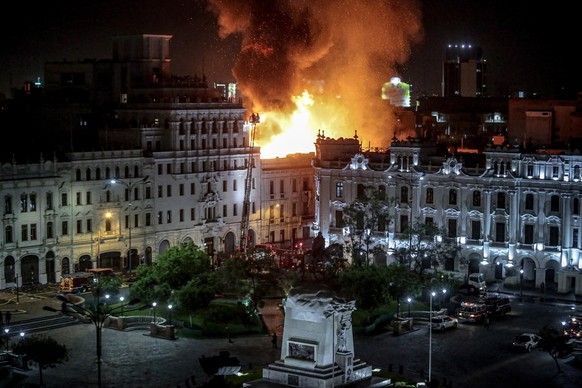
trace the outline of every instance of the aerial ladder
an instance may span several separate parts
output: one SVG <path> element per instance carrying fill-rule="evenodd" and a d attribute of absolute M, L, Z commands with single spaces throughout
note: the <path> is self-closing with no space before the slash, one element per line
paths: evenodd
<path fill-rule="evenodd" d="M 245 188 L 242 211 L 241 231 L 240 238 L 240 248 L 243 255 L 246 255 L 248 246 L 248 236 L 250 216 L 250 195 L 252 183 L 252 174 L 254 162 L 254 143 L 256 126 L 260 121 L 260 115 L 253 113 L 250 118 L 251 127 L 249 141 L 249 152 L 247 164 L 247 171 L 245 181 Z"/>

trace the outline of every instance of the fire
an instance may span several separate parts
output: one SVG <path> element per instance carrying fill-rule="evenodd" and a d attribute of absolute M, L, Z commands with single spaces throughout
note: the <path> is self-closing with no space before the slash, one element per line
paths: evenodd
<path fill-rule="evenodd" d="M 313 143 L 315 138 L 314 129 L 311 122 L 313 118 L 311 111 L 314 105 L 314 101 L 313 97 L 308 91 L 304 91 L 301 95 L 292 97 L 292 99 L 297 109 L 289 115 L 282 112 L 265 112 L 263 115 L 263 121 L 266 125 L 271 126 L 276 125 L 284 131 L 275 135 L 268 140 L 263 144 L 260 139 L 256 141 L 261 148 L 261 158 L 267 158 L 284 157 L 288 154 L 310 152 L 313 148 Z"/>

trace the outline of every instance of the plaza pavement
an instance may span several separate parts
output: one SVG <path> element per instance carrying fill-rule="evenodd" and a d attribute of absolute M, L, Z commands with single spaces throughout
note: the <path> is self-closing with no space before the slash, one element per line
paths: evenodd
<path fill-rule="evenodd" d="M 230 344 L 227 338 L 211 339 L 193 339 L 180 337 L 179 331 L 176 340 L 172 340 L 150 337 L 147 330 L 120 331 L 104 328 L 102 335 L 102 388 L 114 387 L 135 388 L 196 387 L 209 380 L 200 366 L 199 358 L 203 356 L 209 357 L 218 355 L 222 351 L 228 351 L 231 356 L 239 359 L 243 372 L 253 368 L 263 367 L 280 358 L 280 348 L 284 319 L 280 307 L 281 299 L 267 299 L 260 312 L 269 334 L 246 337 L 233 337 Z M 44 387 L 55 388 L 97 387 L 96 340 L 96 330 L 92 324 L 81 324 L 43 332 L 68 347 L 70 357 L 69 361 L 56 367 L 43 370 Z M 60 302 L 53 296 L 21 295 L 18 304 L 11 298 L 12 294 L 0 293 L 1 311 L 10 310 L 13 315 L 12 322 L 52 314 L 43 310 L 43 306 L 51 306 L 56 309 L 60 309 Z M 379 339 L 368 338 L 356 343 L 356 356 L 365 360 L 376 353 Z M 558 295 L 547 292 L 542 295 L 539 290 L 528 289 L 523 292 L 524 297 L 537 298 L 542 297 L 578 303 L 582 301 L 572 295 Z M 14 387 L 36 387 L 39 382 L 39 371 L 35 367 L 27 371 L 14 370 L 25 377 L 21 384 Z M 270 334 L 277 331 L 279 342 L 278 349 L 272 349 Z M 492 291 L 516 295 L 516 291 L 493 286 Z"/>

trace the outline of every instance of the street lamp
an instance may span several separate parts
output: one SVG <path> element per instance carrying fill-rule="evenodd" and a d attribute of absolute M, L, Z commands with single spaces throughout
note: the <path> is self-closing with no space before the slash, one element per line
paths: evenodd
<path fill-rule="evenodd" d="M 4 331 L 5 331 L 6 339 L 6 352 L 9 352 L 9 328 L 5 328 Z"/>
<path fill-rule="evenodd" d="M 172 309 L 173 305 L 171 304 L 168 305 L 169 313 L 169 324 L 171 327 L 172 323 Z"/>
<path fill-rule="evenodd" d="M 157 302 L 153 302 L 152 304 L 153 312 L 153 322 L 156 323 L 156 310 Z"/>
<path fill-rule="evenodd" d="M 125 298 L 122 296 L 120 296 L 120 300 L 121 306 L 120 304 L 121 309 L 120 314 L 122 318 L 123 316 L 123 303 Z"/>
<path fill-rule="evenodd" d="M 435 293 L 437 292 L 431 291 L 430 295 L 430 299 L 429 308 L 430 308 L 429 315 L 429 357 L 428 374 L 428 378 L 429 386 L 431 381 L 432 365 L 432 318 L 433 310 L 432 312 L 433 301 L 433 297 L 437 294 Z M 443 288 L 442 291 L 443 295 L 445 295 L 447 290 Z"/>
<path fill-rule="evenodd" d="M 520 269 L 520 297 L 524 296 L 523 295 L 523 276 L 524 270 L 522 269 Z"/>
<path fill-rule="evenodd" d="M 128 220 L 127 224 L 128 230 L 128 243 L 129 247 L 128 260 L 128 265 L 129 275 L 131 278 L 132 268 L 132 245 L 131 247 L 132 237 L 131 233 L 132 231 L 131 209 L 132 203 L 132 193 L 135 187 L 139 184 L 144 184 L 149 177 L 148 175 L 142 179 L 134 182 L 129 181 L 129 183 L 119 179 L 114 178 L 109 182 L 112 184 L 121 183 L 126 189 L 128 194 L 127 199 L 129 204 L 128 207 Z"/>
<path fill-rule="evenodd" d="M 126 304 L 114 308 L 109 305 L 99 303 L 99 293 L 97 293 L 97 303 L 86 308 L 79 305 L 76 305 L 65 296 L 61 294 L 57 294 L 57 298 L 62 302 L 73 305 L 77 311 L 82 313 L 85 317 L 89 318 L 94 325 L 96 330 L 96 359 L 98 375 L 98 387 L 101 388 L 102 384 L 102 379 L 101 366 L 102 362 L 101 358 L 102 354 L 102 330 L 105 320 L 110 316 L 114 314 L 121 308 L 128 305 L 133 305 L 139 303 L 139 299 L 135 299 Z M 43 309 L 47 311 L 56 312 L 60 311 L 50 306 L 44 306 Z M 147 305 L 141 307 L 132 309 L 135 311 L 149 307 Z M 21 336 L 25 335 L 21 332 Z"/>
<path fill-rule="evenodd" d="M 410 318 L 411 303 L 412 299 L 409 297 L 407 298 L 408 306 L 408 318 Z"/>

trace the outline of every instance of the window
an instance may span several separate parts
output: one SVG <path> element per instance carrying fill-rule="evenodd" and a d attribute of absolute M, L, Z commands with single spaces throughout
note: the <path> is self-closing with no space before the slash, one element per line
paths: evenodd
<path fill-rule="evenodd" d="M 62 193 L 61 196 L 61 206 L 68 206 L 68 198 L 67 193 Z"/>
<path fill-rule="evenodd" d="M 534 168 L 533 164 L 529 164 L 528 166 L 527 164 L 527 173 L 526 173 L 528 177 L 533 177 L 534 169 Z"/>
<path fill-rule="evenodd" d="M 46 204 L 47 210 L 53 210 L 53 193 L 51 192 L 47 192 L 46 195 Z"/>
<path fill-rule="evenodd" d="M 335 215 L 335 219 L 336 223 L 335 224 L 336 228 L 342 228 L 345 226 L 343 218 L 343 211 L 341 210 L 336 210 Z"/>
<path fill-rule="evenodd" d="M 272 199 L 274 195 L 274 181 L 271 180 L 269 183 L 269 192 L 271 196 Z"/>
<path fill-rule="evenodd" d="M 227 217 L 228 216 L 227 212 L 228 214 L 227 209 L 227 205 L 223 205 L 223 217 Z"/>
<path fill-rule="evenodd" d="M 558 195 L 552 195 L 551 198 L 551 211 L 554 212 L 559 212 L 560 208 L 560 199 Z"/>
<path fill-rule="evenodd" d="M 28 225 L 21 225 L 21 241 L 28 241 Z"/>
<path fill-rule="evenodd" d="M 524 244 L 526 244 L 530 245 L 534 243 L 534 225 L 532 224 L 525 224 L 524 227 Z"/>
<path fill-rule="evenodd" d="M 21 208 L 21 212 L 27 212 L 28 210 L 28 198 L 27 194 L 23 193 L 20 197 Z"/>
<path fill-rule="evenodd" d="M 471 239 L 474 240 L 479 240 L 481 237 L 481 224 L 480 220 L 472 220 L 471 223 Z"/>
<path fill-rule="evenodd" d="M 65 236 L 68 235 L 68 221 L 62 221 L 61 226 L 61 235 Z"/>
<path fill-rule="evenodd" d="M 457 219 L 450 218 L 449 220 L 448 218 L 448 236 L 449 238 L 453 238 L 457 237 Z"/>
<path fill-rule="evenodd" d="M 549 229 L 549 245 L 555 247 L 560 245 L 559 228 L 558 226 L 550 226 Z"/>
<path fill-rule="evenodd" d="M 158 187 L 158 198 L 162 198 L 163 196 L 163 187 L 164 186 L 160 185 Z"/>
<path fill-rule="evenodd" d="M 481 191 L 477 190 L 474 190 L 472 194 L 472 202 L 474 207 L 480 207 L 481 205 Z"/>
<path fill-rule="evenodd" d="M 342 182 L 337 182 L 336 185 L 336 197 L 338 198 L 342 198 L 343 196 L 344 187 L 344 183 Z M 295 180 L 294 181 L 295 183 Z"/>
<path fill-rule="evenodd" d="M 86 230 L 88 233 L 92 233 L 93 231 L 92 225 L 92 221 L 91 219 L 87 219 L 86 222 Z"/>
<path fill-rule="evenodd" d="M 297 180 L 298 179 L 294 178 L 292 180 L 292 192 L 296 193 L 297 191 Z M 337 188 L 337 183 L 336 186 Z"/>
<path fill-rule="evenodd" d="M 54 233 L 53 222 L 47 222 L 46 232 L 46 236 L 49 240 L 50 239 L 54 238 Z"/>
<path fill-rule="evenodd" d="M 457 205 L 457 190 L 455 189 L 450 189 L 449 192 L 449 205 Z"/>
<path fill-rule="evenodd" d="M 163 167 L 160 163 L 158 166 L 158 175 L 162 175 L 163 173 Z"/>
<path fill-rule="evenodd" d="M 134 214 L 134 222 L 133 227 L 139 227 L 139 214 Z"/>
<path fill-rule="evenodd" d="M 81 234 L 82 232 L 82 220 L 77 220 L 76 223 L 76 232 L 77 234 Z"/>
<path fill-rule="evenodd" d="M 109 219 L 108 217 L 105 221 L 105 231 L 107 232 L 111 232 L 112 230 L 112 225 L 110 217 Z"/>
<path fill-rule="evenodd" d="M 279 191 L 282 198 L 285 192 L 285 184 L 284 180 L 280 180 L 280 186 Z"/>
<path fill-rule="evenodd" d="M 225 180 L 223 180 L 222 190 L 223 192 L 227 192 L 227 181 Z"/>
<path fill-rule="evenodd" d="M 185 210 L 181 209 L 179 211 L 179 220 L 180 222 L 184 222 L 184 211 Z"/>
<path fill-rule="evenodd" d="M 426 203 L 429 204 L 433 204 L 434 198 L 434 192 L 433 188 L 427 188 L 426 191 Z"/>
<path fill-rule="evenodd" d="M 577 197 L 573 199 L 573 214 L 578 215 L 580 214 L 579 197 L 578 199 Z"/>
<path fill-rule="evenodd" d="M 505 228 L 505 223 L 501 222 L 497 222 L 496 224 L 495 233 L 495 242 L 502 243 L 506 242 L 505 233 L 506 235 Z"/>
<path fill-rule="evenodd" d="M 400 190 L 400 202 L 403 203 L 409 203 L 409 191 L 407 186 L 402 186 Z"/>
<path fill-rule="evenodd" d="M 400 233 L 405 233 L 408 231 L 409 225 L 409 220 L 407 215 L 401 215 L 400 218 Z"/>
<path fill-rule="evenodd" d="M 36 194 L 32 193 L 29 197 L 29 210 L 32 212 L 36 211 Z"/>
<path fill-rule="evenodd" d="M 6 226 L 5 231 L 5 242 L 8 243 L 13 243 L 13 230 L 12 226 Z"/>
<path fill-rule="evenodd" d="M 196 213 L 195 208 L 191 208 L 190 213 L 190 217 L 191 221 L 194 221 L 196 218 Z"/>
<path fill-rule="evenodd" d="M 91 205 L 92 204 L 92 200 L 91 193 L 89 190 L 87 193 L 86 191 L 86 203 L 87 205 Z"/>
<path fill-rule="evenodd" d="M 4 200 L 5 206 L 5 214 L 12 214 L 12 196 L 8 195 L 6 196 L 5 197 L 5 202 Z"/>
<path fill-rule="evenodd" d="M 125 229 L 127 229 L 131 226 L 130 223 L 130 219 L 129 215 L 125 215 L 124 219 Z"/>
<path fill-rule="evenodd" d="M 196 188 L 195 183 L 191 183 L 190 186 L 190 193 L 191 195 L 195 195 L 196 193 Z"/>
<path fill-rule="evenodd" d="M 166 189 L 167 193 L 167 197 L 171 197 L 172 195 L 172 187 L 171 185 L 167 185 Z"/>
<path fill-rule="evenodd" d="M 238 214 L 238 210 L 236 202 L 234 205 L 233 203 L 233 216 L 237 216 Z"/>
<path fill-rule="evenodd" d="M 251 209 L 252 214 L 255 214 L 256 212 L 256 207 L 255 202 L 252 202 L 251 205 L 252 211 Z"/>
<path fill-rule="evenodd" d="M 152 197 L 151 188 L 150 186 L 146 186 L 145 189 L 145 198 L 147 199 L 151 199 Z"/>
<path fill-rule="evenodd" d="M 298 203 L 294 202 L 292 204 L 292 215 L 293 217 L 297 216 L 297 204 Z"/>
<path fill-rule="evenodd" d="M 151 226 L 151 213 L 146 213 L 145 216 L 145 226 Z"/>
<path fill-rule="evenodd" d="M 505 209 L 506 207 L 506 195 L 504 192 L 500 192 L 498 193 L 497 194 L 497 209 Z"/>
<path fill-rule="evenodd" d="M 172 212 L 173 211 L 169 210 L 167 212 L 167 223 L 171 223 L 172 221 Z"/>
<path fill-rule="evenodd" d="M 158 224 L 162 224 L 163 222 L 163 212 L 161 211 L 159 211 L 157 215 L 158 223 Z"/>
<path fill-rule="evenodd" d="M 527 195 L 526 193 L 525 204 L 525 210 L 532 211 L 534 210 L 534 195 L 530 193 L 528 193 Z"/>
<path fill-rule="evenodd" d="M 77 206 L 82 205 L 82 193 L 80 192 L 76 192 L 76 204 Z"/>
<path fill-rule="evenodd" d="M 572 244 L 573 248 L 578 248 L 578 250 L 580 246 L 579 241 L 579 228 L 573 228 L 573 233 Z"/>
<path fill-rule="evenodd" d="M 237 191 L 237 181 L 235 178 L 233 181 L 233 191 Z"/>
<path fill-rule="evenodd" d="M 386 221 L 386 217 L 382 215 L 381 214 L 378 218 L 378 231 L 382 232 L 386 231 L 386 226 L 387 222 Z"/>

